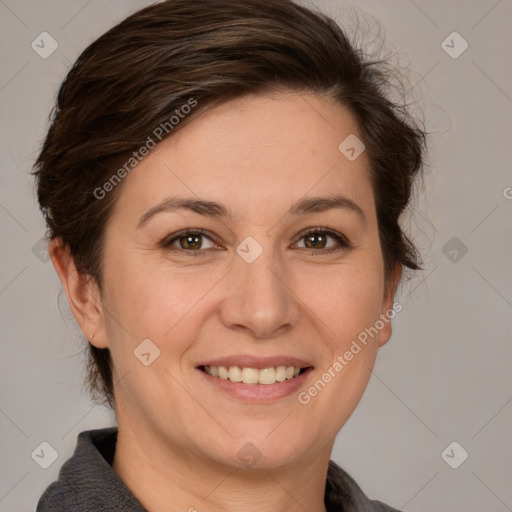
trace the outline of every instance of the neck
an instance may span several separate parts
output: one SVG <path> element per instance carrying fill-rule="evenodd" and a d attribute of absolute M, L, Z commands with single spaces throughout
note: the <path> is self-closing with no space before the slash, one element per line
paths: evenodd
<path fill-rule="evenodd" d="M 231 512 L 253 512 L 264 510 L 275 512 L 325 512 L 324 495 L 327 470 L 332 446 L 326 448 L 320 456 L 294 461 L 285 467 L 261 469 L 246 469 L 217 463 L 167 440 L 163 441 L 153 432 L 135 430 L 132 425 L 119 422 L 118 439 L 112 468 L 145 509 L 151 512 L 168 511 L 170 506 L 175 510 L 190 512 L 216 511 Z"/>

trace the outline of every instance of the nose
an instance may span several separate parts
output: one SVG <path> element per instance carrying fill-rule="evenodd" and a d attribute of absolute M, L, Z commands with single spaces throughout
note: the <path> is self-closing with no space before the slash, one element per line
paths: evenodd
<path fill-rule="evenodd" d="M 227 328 L 241 332 L 245 332 L 253 338 L 261 340 L 271 338 L 284 333 L 294 328 L 300 319 L 300 301 L 293 291 L 293 285 L 288 281 L 286 269 L 277 260 L 270 249 L 265 251 L 251 264 L 236 256 L 235 267 L 229 274 L 228 292 L 221 306 L 221 318 L 223 323 Z"/>

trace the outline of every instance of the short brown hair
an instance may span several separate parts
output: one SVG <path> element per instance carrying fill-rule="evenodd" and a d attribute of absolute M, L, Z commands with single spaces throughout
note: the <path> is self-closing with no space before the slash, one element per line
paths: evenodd
<path fill-rule="evenodd" d="M 92 276 L 101 288 L 101 260 L 105 226 L 120 187 L 116 188 L 99 200 L 96 193 L 147 139 L 157 126 L 167 122 L 176 110 L 193 98 L 199 109 L 248 94 L 280 89 L 328 94 L 353 115 L 363 139 L 370 164 L 386 280 L 397 264 L 410 269 L 421 269 L 419 254 L 399 225 L 399 217 L 409 202 L 414 178 L 422 168 L 426 135 L 407 114 L 406 106 L 392 101 L 383 93 L 389 78 L 382 61 L 365 59 L 363 52 L 354 46 L 340 27 L 330 18 L 287 0 L 166 0 L 138 11 L 108 31 L 84 50 L 67 75 L 59 90 L 53 117 L 41 151 L 34 165 L 39 203 L 46 220 L 50 239 L 60 238 L 69 249 L 81 274 Z M 101 397 L 113 407 L 112 361 L 108 349 L 99 349 L 89 344 L 88 384 L 93 397 Z M 191 115 L 175 128 L 188 124 Z"/>

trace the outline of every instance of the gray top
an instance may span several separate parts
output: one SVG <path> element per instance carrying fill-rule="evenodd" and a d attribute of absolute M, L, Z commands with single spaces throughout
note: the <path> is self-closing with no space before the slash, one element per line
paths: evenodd
<path fill-rule="evenodd" d="M 147 512 L 127 488 L 111 467 L 114 457 L 117 438 L 117 427 L 85 431 L 78 435 L 77 444 L 73 456 L 64 463 L 59 473 L 59 478 L 46 489 L 38 503 L 36 512 Z M 400 512 L 380 502 L 369 500 L 351 477 L 332 461 L 330 461 L 326 483 L 325 502 L 328 512 Z"/>

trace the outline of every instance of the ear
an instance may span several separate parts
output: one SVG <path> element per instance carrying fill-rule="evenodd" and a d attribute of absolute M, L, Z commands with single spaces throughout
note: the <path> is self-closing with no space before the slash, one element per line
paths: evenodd
<path fill-rule="evenodd" d="M 379 331 L 378 340 L 378 346 L 381 347 L 390 339 L 392 332 L 391 320 L 402 308 L 402 304 L 394 304 L 394 298 L 402 272 L 402 265 L 397 262 L 390 276 L 385 284 L 385 288 L 380 319 L 384 323 L 384 327 Z"/>
<path fill-rule="evenodd" d="M 93 276 L 80 274 L 77 270 L 74 259 L 68 247 L 58 238 L 51 241 L 49 245 L 49 255 L 57 273 L 67 297 L 71 310 L 85 337 L 97 348 L 108 348 L 108 341 L 106 336 L 104 319 L 99 288 Z"/>

